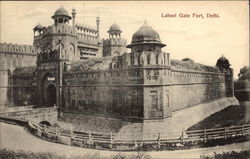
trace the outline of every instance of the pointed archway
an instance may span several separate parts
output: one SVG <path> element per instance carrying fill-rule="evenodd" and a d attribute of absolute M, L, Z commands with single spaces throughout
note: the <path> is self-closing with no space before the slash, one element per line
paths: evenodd
<path fill-rule="evenodd" d="M 49 84 L 47 88 L 47 106 L 50 106 L 48 107 L 56 105 L 56 89 L 55 85 L 51 84 Z"/>

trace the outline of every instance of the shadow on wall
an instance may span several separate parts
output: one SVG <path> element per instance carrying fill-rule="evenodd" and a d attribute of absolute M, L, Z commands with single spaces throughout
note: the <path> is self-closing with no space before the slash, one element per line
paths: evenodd
<path fill-rule="evenodd" d="M 239 101 L 240 102 L 246 101 L 250 101 L 250 81 L 246 80 L 239 80 L 235 82 L 234 83 L 234 92 L 235 96 Z"/>

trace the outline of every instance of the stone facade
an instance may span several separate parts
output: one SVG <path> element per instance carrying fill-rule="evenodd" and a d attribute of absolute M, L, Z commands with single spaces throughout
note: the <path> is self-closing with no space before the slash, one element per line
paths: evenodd
<path fill-rule="evenodd" d="M 132 38 L 132 42 L 126 46 L 126 40 L 121 38 L 121 30 L 118 25 L 112 24 L 109 30 L 109 39 L 100 40 L 99 33 L 99 26 L 100 20 L 98 16 L 96 20 L 98 26 L 95 28 L 84 25 L 75 24 L 75 18 L 76 12 L 72 9 L 72 18 L 64 8 L 59 8 L 52 17 L 55 23 L 51 26 L 45 27 L 39 24 L 34 29 L 34 47 L 36 51 L 32 56 L 37 57 L 36 66 L 33 62 L 33 67 L 18 67 L 13 71 L 6 72 L 1 78 L 4 82 L 0 83 L 6 87 L 1 96 L 1 102 L 8 96 L 7 100 L 17 105 L 23 105 L 52 106 L 56 105 L 59 106 L 59 116 L 62 114 L 87 114 L 117 117 L 124 121 L 139 122 L 141 123 L 154 120 L 156 121 L 164 119 L 171 118 L 176 111 L 184 110 L 200 104 L 207 103 L 222 99 L 228 97 L 233 97 L 233 72 L 228 61 L 225 57 L 221 57 L 217 62 L 216 67 L 202 65 L 186 59 L 181 60 L 170 60 L 170 54 L 160 50 L 167 45 L 161 43 L 160 35 L 145 22 L 134 34 Z M 131 49 L 131 53 L 127 53 L 127 48 Z M 72 20 L 72 25 L 68 25 L 71 18 Z"/>
<path fill-rule="evenodd" d="M 226 85 L 231 85 L 231 82 L 225 83 L 225 78 L 232 78 L 231 74 L 227 75 L 220 72 L 206 72 L 202 71 L 178 69 L 171 66 L 169 60 L 169 53 L 161 53 L 166 56 L 165 65 L 158 66 L 148 65 L 131 65 L 132 57 L 133 53 L 129 54 L 124 54 L 121 56 L 109 57 L 102 61 L 101 59 L 95 61 L 91 59 L 81 63 L 83 65 L 72 65 L 71 70 L 64 73 L 63 99 L 64 99 L 63 109 L 86 112 L 112 114 L 118 116 L 123 115 L 125 119 L 129 118 L 148 119 L 169 117 L 173 111 L 176 111 L 181 109 L 199 104 L 208 102 L 228 96 L 232 96 L 232 92 L 230 90 L 226 90 Z M 88 66 L 88 61 L 92 64 L 93 70 Z M 79 68 L 87 68 L 90 70 L 84 70 Z M 179 61 L 180 64 L 185 62 Z M 99 67 L 94 65 L 102 65 Z M 163 58 L 161 63 L 164 63 Z"/>
<path fill-rule="evenodd" d="M 34 47 L 30 45 L 20 45 L 14 44 L 0 43 L 0 94 L 0 110 L 4 109 L 5 104 L 6 105 L 13 105 L 12 101 L 8 99 L 12 98 L 12 86 L 14 86 L 10 83 L 12 82 L 9 78 L 10 75 L 13 70 L 19 67 L 23 67 L 35 65 L 37 56 L 36 52 Z M 20 89 L 22 89 L 21 86 Z"/>

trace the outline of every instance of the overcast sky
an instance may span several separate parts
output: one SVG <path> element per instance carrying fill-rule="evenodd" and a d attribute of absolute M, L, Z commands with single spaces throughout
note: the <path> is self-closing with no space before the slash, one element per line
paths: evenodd
<path fill-rule="evenodd" d="M 57 8 L 63 6 L 71 14 L 72 7 L 76 8 L 77 13 L 76 18 L 77 22 L 96 26 L 96 16 L 99 15 L 101 20 L 100 29 L 101 38 L 108 38 L 107 29 L 115 22 L 119 25 L 122 30 L 122 37 L 126 39 L 130 44 L 133 33 L 136 32 L 146 19 L 149 25 L 160 34 L 161 39 L 163 43 L 167 44 L 163 51 L 169 52 L 172 59 L 181 59 L 187 57 L 191 58 L 196 62 L 214 66 L 217 60 L 222 54 L 228 58 L 235 71 L 235 79 L 241 67 L 249 64 L 249 22 L 248 1 L 234 2 L 228 2 L 224 1 L 220 2 L 212 1 L 199 2 L 195 1 L 183 2 L 185 1 L 173 2 L 148 2 L 130 2 L 126 1 L 120 2 L 84 2 L 48 1 L 20 2 L 0 1 L 1 9 L 1 42 L 24 44 L 32 44 L 33 40 L 33 28 L 36 24 L 40 23 L 45 26 L 51 25 L 53 22 L 51 18 Z M 162 14 L 176 14 L 177 18 L 162 18 Z M 219 18 L 206 18 L 207 13 L 211 14 L 215 13 L 219 15 Z M 180 18 L 179 13 L 189 14 L 191 18 Z M 203 14 L 203 18 L 193 18 L 193 13 L 197 14 Z"/>

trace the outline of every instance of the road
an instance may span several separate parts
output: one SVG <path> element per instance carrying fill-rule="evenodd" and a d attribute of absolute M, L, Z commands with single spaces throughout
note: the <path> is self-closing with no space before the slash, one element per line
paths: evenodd
<path fill-rule="evenodd" d="M 35 152 L 50 152 L 55 153 L 60 155 L 64 155 L 68 157 L 73 156 L 83 156 L 87 154 L 93 154 L 99 152 L 100 156 L 108 156 L 116 154 L 120 152 L 111 151 L 107 151 L 95 150 L 83 148 L 68 146 L 54 143 L 43 140 L 33 135 L 27 130 L 24 128 L 19 126 L 2 123 L 0 121 L 0 148 L 2 149 L 19 150 Z M 213 154 L 214 152 L 219 153 L 225 152 L 233 150 L 235 151 L 239 151 L 243 149 L 250 149 L 250 142 L 243 142 L 245 143 L 232 144 L 224 146 L 208 148 L 204 148 L 188 150 L 170 151 L 151 152 L 147 152 L 152 158 L 159 159 L 193 159 L 200 158 L 200 155 L 207 154 Z M 121 152 L 127 154 L 132 154 L 136 152 Z"/>

